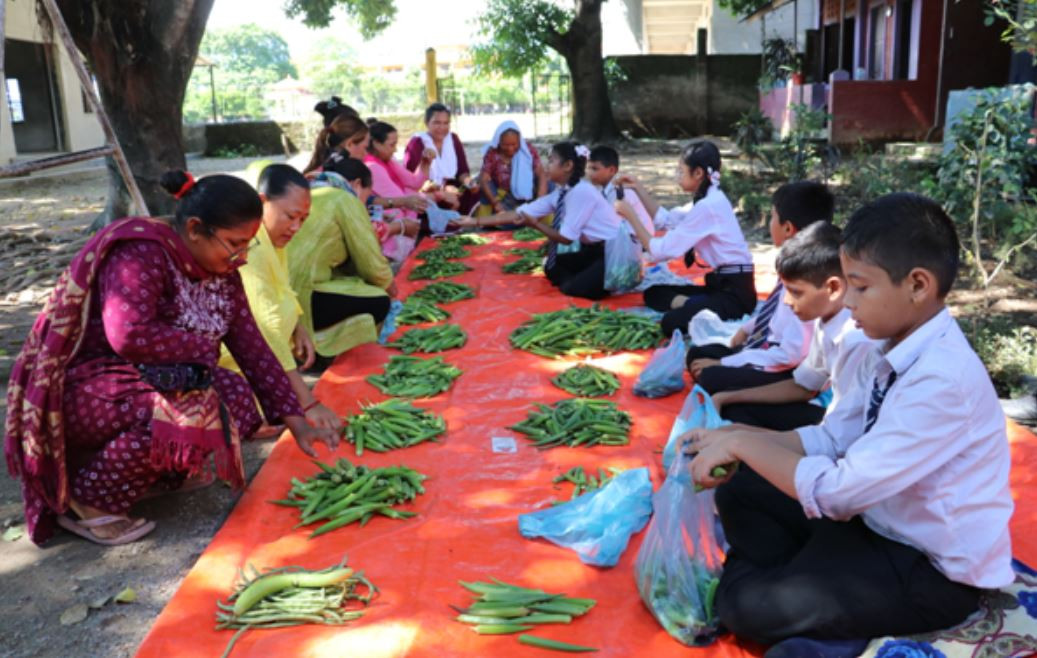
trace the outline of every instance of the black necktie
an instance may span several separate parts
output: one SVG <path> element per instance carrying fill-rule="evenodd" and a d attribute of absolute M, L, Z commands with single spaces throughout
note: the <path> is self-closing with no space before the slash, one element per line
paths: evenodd
<path fill-rule="evenodd" d="M 559 231 L 564 218 L 565 206 L 565 198 L 569 190 L 568 186 L 560 189 L 552 222 L 552 226 L 555 231 Z M 547 256 L 545 264 L 545 270 L 551 269 L 555 263 L 557 256 L 558 243 L 552 240 L 548 244 Z"/>
<path fill-rule="evenodd" d="M 779 283 L 765 302 L 760 311 L 756 319 L 753 332 L 746 341 L 745 346 L 746 349 L 756 349 L 764 346 L 769 335 L 769 331 L 770 323 L 777 309 L 783 294 L 783 284 Z"/>
<path fill-rule="evenodd" d="M 879 380 L 877 376 L 874 381 L 866 416 L 865 433 L 869 431 L 877 420 L 881 406 L 889 390 L 895 381 L 897 377 L 896 371 L 891 371 L 884 386 L 880 387 Z"/>

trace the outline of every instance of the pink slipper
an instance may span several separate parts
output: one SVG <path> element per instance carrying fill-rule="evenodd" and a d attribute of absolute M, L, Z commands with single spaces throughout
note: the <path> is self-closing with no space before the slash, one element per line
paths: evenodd
<path fill-rule="evenodd" d="M 95 543 L 107 546 L 121 545 L 134 542 L 149 534 L 156 526 L 155 522 L 138 519 L 132 527 L 122 534 L 111 538 L 102 538 L 93 533 L 91 529 L 105 526 L 124 521 L 130 521 L 129 517 L 114 515 L 108 515 L 90 519 L 77 520 L 63 515 L 57 518 L 58 525 L 70 532 Z"/>

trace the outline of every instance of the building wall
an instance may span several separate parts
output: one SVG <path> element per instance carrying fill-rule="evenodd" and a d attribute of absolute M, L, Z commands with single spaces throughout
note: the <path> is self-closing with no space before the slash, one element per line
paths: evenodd
<path fill-rule="evenodd" d="M 724 8 L 719 6 L 717 0 L 712 0 L 711 19 L 708 25 L 701 25 L 710 29 L 709 44 L 709 54 L 738 54 L 761 53 L 765 27 L 766 38 L 780 37 L 791 40 L 795 23 L 794 19 L 798 12 L 798 24 L 797 45 L 801 53 L 806 49 L 805 30 L 816 28 L 819 20 L 819 0 L 803 0 L 784 6 L 762 18 L 743 22 Z"/>
<path fill-rule="evenodd" d="M 940 37 L 942 26 L 942 0 L 919 0 L 922 1 L 919 28 L 917 77 L 913 80 L 877 81 L 837 81 L 831 85 L 829 111 L 834 116 L 830 128 L 830 139 L 837 144 L 855 144 L 861 140 L 868 142 L 903 140 L 925 140 L 936 118 L 940 49 Z M 859 18 L 868 7 L 862 6 Z M 858 32 L 861 27 L 858 19 Z"/>
<path fill-rule="evenodd" d="M 52 46 L 52 53 L 55 57 L 56 71 L 63 134 L 61 140 L 66 150 L 75 151 L 104 145 L 103 132 L 95 115 L 84 111 L 81 86 L 71 61 L 60 46 Z M 36 19 L 34 0 L 4 0 L 6 4 L 5 29 L 5 38 L 42 43 L 47 41 Z M 15 148 L 5 90 L 0 93 L 3 108 L 0 117 L 0 162 L 9 163 L 17 154 Z"/>
<path fill-rule="evenodd" d="M 642 5 L 641 0 L 615 0 L 611 2 L 606 2 L 602 5 L 603 51 L 604 56 L 629 55 L 635 55 L 644 53 L 643 34 Z"/>
<path fill-rule="evenodd" d="M 912 80 L 858 81 L 835 82 L 832 87 L 829 112 L 835 116 L 831 128 L 831 141 L 840 144 L 854 144 L 859 141 L 920 140 L 940 137 L 944 118 L 937 108 L 945 108 L 949 91 L 975 87 L 1001 86 L 1007 83 L 1011 56 L 1010 48 L 1000 41 L 1001 25 L 984 26 L 982 3 L 948 2 L 947 36 L 941 70 L 940 61 L 940 41 L 942 26 L 943 0 L 919 0 L 919 20 L 912 30 L 912 45 L 918 44 L 910 68 Z M 865 40 L 864 13 L 874 2 L 863 3 L 858 16 L 858 64 L 864 63 Z"/>
<path fill-rule="evenodd" d="M 984 25 L 984 3 L 953 3 L 949 4 L 948 27 L 943 73 L 944 86 L 942 102 L 946 102 L 948 91 L 974 87 L 981 88 L 1008 84 L 1012 53 L 1009 45 L 1001 41 L 1000 35 L 1005 27 L 999 22 L 989 27 Z"/>
<path fill-rule="evenodd" d="M 740 115 L 758 103 L 756 81 L 759 74 L 759 57 L 752 55 L 735 55 L 702 57 L 681 55 L 644 55 L 613 58 L 626 74 L 626 80 L 612 86 L 610 95 L 615 118 L 619 127 L 635 136 L 677 138 L 708 134 L 729 134 L 731 126 Z"/>

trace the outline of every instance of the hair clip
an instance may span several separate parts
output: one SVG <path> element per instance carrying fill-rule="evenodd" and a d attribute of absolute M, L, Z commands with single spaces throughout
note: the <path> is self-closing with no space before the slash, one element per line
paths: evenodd
<path fill-rule="evenodd" d="M 189 192 L 194 187 L 196 180 L 190 172 L 185 172 L 186 180 L 179 190 L 173 195 L 175 199 L 179 200 Z"/>
<path fill-rule="evenodd" d="M 585 158 L 589 158 L 590 154 L 590 149 L 586 146 L 578 143 L 575 147 L 575 151 L 578 156 Z"/>
<path fill-rule="evenodd" d="M 712 185 L 716 186 L 720 186 L 721 174 L 719 170 L 715 170 L 711 167 L 707 167 L 707 174 L 709 175 L 709 179 Z"/>

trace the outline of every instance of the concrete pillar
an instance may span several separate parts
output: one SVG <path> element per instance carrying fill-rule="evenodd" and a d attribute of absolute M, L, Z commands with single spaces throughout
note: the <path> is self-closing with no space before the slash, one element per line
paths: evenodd
<path fill-rule="evenodd" d="M 708 133 L 709 115 L 709 80 L 707 59 L 708 55 L 708 30 L 700 27 L 697 31 L 697 41 L 695 61 L 695 82 L 701 102 L 701 107 L 696 114 L 695 128 L 697 135 Z"/>
<path fill-rule="evenodd" d="M 427 100 L 429 104 L 435 103 L 439 101 L 438 94 L 438 75 L 436 59 L 436 52 L 434 48 L 428 48 L 426 51 L 426 88 Z"/>

